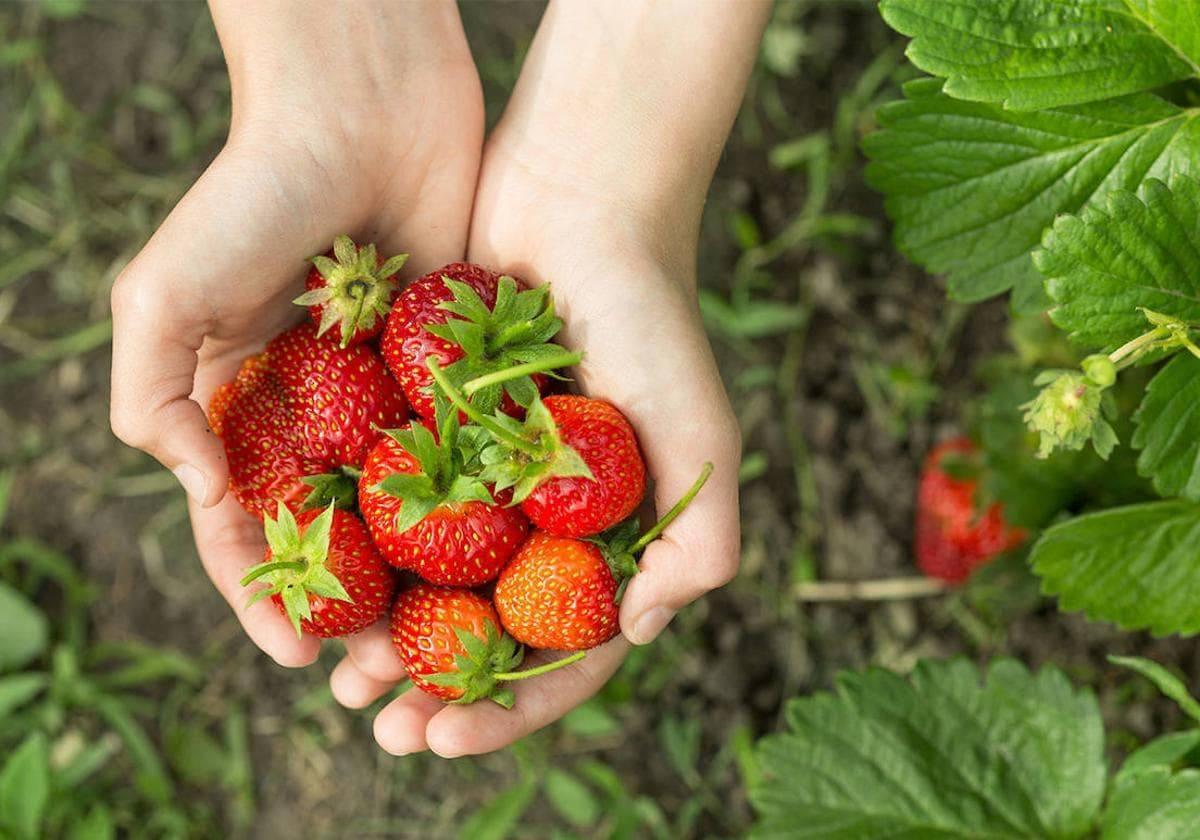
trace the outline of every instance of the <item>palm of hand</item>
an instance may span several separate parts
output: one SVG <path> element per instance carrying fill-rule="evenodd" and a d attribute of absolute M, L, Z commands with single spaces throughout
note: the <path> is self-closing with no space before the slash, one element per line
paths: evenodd
<path fill-rule="evenodd" d="M 447 707 L 415 690 L 400 696 L 381 712 L 375 723 L 376 739 L 391 753 L 406 753 L 429 748 L 447 757 L 496 750 L 560 717 L 600 688 L 622 661 L 630 639 L 646 642 L 662 627 L 654 608 L 676 609 L 725 581 L 735 572 L 738 552 L 737 468 L 740 455 L 738 430 L 698 317 L 689 265 L 673 266 L 656 257 L 655 242 L 642 240 L 617 218 L 596 213 L 595 205 L 537 192 L 485 169 L 473 220 L 469 259 L 519 276 L 531 283 L 552 282 L 555 302 L 567 325 L 558 340 L 586 356 L 576 375 L 580 390 L 618 405 L 635 426 L 655 485 L 655 506 L 660 516 L 690 485 L 705 460 L 718 465 L 713 480 L 661 540 L 649 547 L 622 603 L 622 636 L 591 652 L 578 664 L 516 685 L 517 705 L 509 711 L 488 703 Z M 335 696 L 347 706 L 364 707 L 405 676 L 382 625 L 346 641 L 348 655 L 331 677 Z M 489 183 L 504 183 L 504 196 L 492 202 Z M 544 660 L 540 653 L 529 664 Z"/>

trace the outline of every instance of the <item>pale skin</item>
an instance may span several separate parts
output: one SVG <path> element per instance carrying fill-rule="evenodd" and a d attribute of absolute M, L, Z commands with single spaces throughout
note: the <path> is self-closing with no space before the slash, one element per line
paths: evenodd
<path fill-rule="evenodd" d="M 621 636 L 565 669 L 516 684 L 517 705 L 508 711 L 488 702 L 448 707 L 414 689 L 391 701 L 374 721 L 377 742 L 394 755 L 429 750 L 448 757 L 494 751 L 557 719 L 601 688 L 632 644 L 650 643 L 682 607 L 733 577 L 738 564 L 738 428 L 699 319 L 695 285 L 696 244 L 704 197 L 743 92 L 770 5 L 756 0 L 624 0 L 602 3 L 551 0 L 504 116 L 484 147 L 481 91 L 453 3 L 358 2 L 341 7 L 260 0 L 250 4 L 213 0 L 212 7 L 234 84 L 234 119 L 228 146 L 120 278 L 114 291 L 113 427 L 119 436 L 173 468 L 188 491 L 196 540 L 206 569 L 255 643 L 282 665 L 303 666 L 315 660 L 320 642 L 296 634 L 268 602 L 247 609 L 238 579 L 264 552 L 260 528 L 225 491 L 227 475 L 219 443 L 207 430 L 201 407 L 244 357 L 301 314 L 292 303 L 305 273 L 296 256 L 319 252 L 339 232 L 379 241 L 384 251 L 410 250 L 409 277 L 464 257 L 537 283 L 549 282 L 567 326 L 560 341 L 587 354 L 573 374 L 581 391 L 620 405 L 638 434 L 654 484 L 654 506 L 660 515 L 687 489 L 707 460 L 716 468 L 700 496 L 647 550 L 621 605 Z M 346 707 L 365 707 L 405 678 L 383 622 L 345 642 L 347 655 L 331 675 L 333 694 Z"/>

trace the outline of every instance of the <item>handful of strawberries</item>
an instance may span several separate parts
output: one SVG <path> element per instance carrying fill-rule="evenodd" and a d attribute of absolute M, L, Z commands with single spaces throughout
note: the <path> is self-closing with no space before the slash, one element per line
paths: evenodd
<path fill-rule="evenodd" d="M 564 378 L 558 372 L 582 359 L 551 341 L 562 327 L 547 288 L 528 289 L 518 279 L 459 262 L 419 278 L 399 292 L 397 276 L 407 255 L 382 260 L 372 244 L 361 248 L 339 235 L 330 254 L 316 257 L 298 304 L 308 307 L 312 319 L 273 338 L 262 353 L 244 360 L 234 380 L 216 391 L 209 407 L 210 425 L 226 446 L 232 492 L 242 506 L 263 521 L 268 548 L 264 562 L 247 571 L 242 584 L 258 583 L 253 600 L 270 597 L 298 632 L 333 638 L 358 633 L 391 611 L 391 636 L 407 672 L 417 687 L 448 702 L 469 703 L 486 697 L 508 707 L 514 699 L 506 684 L 567 665 L 619 633 L 618 607 L 625 583 L 637 572 L 637 557 L 697 494 L 712 468 L 707 463 L 693 487 L 658 523 L 642 534 L 634 514 L 645 496 L 646 472 L 633 429 L 617 408 L 600 400 L 555 391 Z M 539 667 L 519 670 L 525 647 L 577 652 Z"/>

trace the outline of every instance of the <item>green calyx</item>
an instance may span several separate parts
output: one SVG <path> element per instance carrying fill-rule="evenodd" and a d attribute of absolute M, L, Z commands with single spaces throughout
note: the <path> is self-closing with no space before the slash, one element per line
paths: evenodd
<path fill-rule="evenodd" d="M 586 653 L 581 651 L 564 658 L 522 671 L 514 671 L 524 659 L 524 651 L 511 636 L 499 633 L 493 621 L 486 621 L 486 637 L 482 639 L 466 629 L 454 628 L 455 634 L 466 653 L 455 656 L 456 671 L 431 675 L 424 678 L 430 684 L 460 689 L 463 695 L 451 702 L 458 704 L 468 704 L 484 699 L 489 699 L 506 709 L 512 708 L 516 697 L 506 683 L 523 680 L 565 667 L 582 659 Z"/>
<path fill-rule="evenodd" d="M 639 571 L 638 560 L 642 552 L 688 507 L 712 474 L 713 466 L 711 462 L 705 462 L 697 478 L 681 498 L 650 528 L 642 534 L 636 514 L 599 535 L 586 540 L 599 548 L 618 586 L 615 600 L 619 604 L 629 581 Z"/>
<path fill-rule="evenodd" d="M 458 413 L 443 396 L 435 399 L 437 437 L 421 423 L 413 421 L 407 429 L 385 431 L 418 462 L 421 472 L 414 474 L 396 473 L 384 478 L 376 488 L 403 501 L 394 526 L 401 533 L 415 526 L 440 505 L 472 501 L 495 504 L 493 496 L 480 476 L 479 454 L 486 441 L 486 433 L 479 427 L 460 428 Z"/>
<path fill-rule="evenodd" d="M 1141 307 L 1140 311 L 1152 328 L 1108 354 L 1092 354 L 1081 361 L 1079 370 L 1052 370 L 1041 372 L 1033 382 L 1043 388 L 1034 399 L 1021 406 L 1027 426 L 1039 435 L 1038 457 L 1044 458 L 1057 449 L 1080 450 L 1090 441 L 1099 456 L 1106 460 L 1119 440 L 1108 419 L 1115 415 L 1113 400 L 1107 392 L 1115 383 L 1119 372 L 1148 358 L 1154 359 L 1184 349 L 1200 358 L 1200 350 L 1190 337 L 1191 325 L 1176 318 Z"/>
<path fill-rule="evenodd" d="M 335 507 L 331 504 L 300 533 L 295 517 L 281 501 L 276 519 L 264 517 L 264 532 L 271 554 L 271 559 L 249 569 L 241 580 L 242 587 L 260 579 L 268 585 L 251 595 L 248 606 L 273 595 L 280 595 L 286 613 L 298 636 L 302 636 L 301 621 L 312 618 L 308 595 L 353 602 L 340 581 L 326 566 Z"/>
<path fill-rule="evenodd" d="M 576 450 L 562 440 L 553 417 L 536 392 L 526 408 L 526 417 L 519 421 L 497 409 L 492 415 L 485 414 L 455 386 L 432 356 L 427 362 L 437 388 L 460 410 L 489 435 L 479 454 L 481 480 L 493 485 L 496 492 L 513 489 L 512 504 L 518 504 L 528 497 L 539 484 L 553 477 L 579 476 L 595 480 L 590 469 Z M 577 354 L 567 354 L 563 359 L 573 359 L 576 364 L 581 357 Z M 473 386 L 469 381 L 463 390 Z"/>
<path fill-rule="evenodd" d="M 312 488 L 301 507 L 301 511 L 327 507 L 331 505 L 340 509 L 352 510 L 357 502 L 357 486 L 361 471 L 348 465 L 344 465 L 334 472 L 305 476 L 300 481 Z"/>
<path fill-rule="evenodd" d="M 336 325 L 340 325 L 341 346 L 346 347 L 356 331 L 373 329 L 377 320 L 386 316 L 391 307 L 392 296 L 398 285 L 396 275 L 408 259 L 408 254 L 393 255 L 380 265 L 374 243 L 358 248 L 348 235 L 340 235 L 334 241 L 334 259 L 323 255 L 313 257 L 311 261 L 325 281 L 325 286 L 304 293 L 292 302 L 304 306 L 319 306 L 322 312 L 317 335 L 322 335 Z"/>
<path fill-rule="evenodd" d="M 499 406 L 505 392 L 519 405 L 528 406 L 539 393 L 532 376 L 535 372 L 557 378 L 548 360 L 562 356 L 562 349 L 550 341 L 562 329 L 563 321 L 556 316 L 553 301 L 546 286 L 520 291 L 514 278 L 505 275 L 499 278 L 495 305 L 489 309 L 477 292 L 467 284 L 443 275 L 443 281 L 454 297 L 440 304 L 440 308 L 456 316 L 445 323 L 425 327 L 430 333 L 462 347 L 464 356 L 446 368 L 446 375 L 458 386 L 471 380 L 482 380 L 490 374 L 531 366 L 517 375 L 486 383 L 468 396 L 484 413 L 493 413 Z"/>

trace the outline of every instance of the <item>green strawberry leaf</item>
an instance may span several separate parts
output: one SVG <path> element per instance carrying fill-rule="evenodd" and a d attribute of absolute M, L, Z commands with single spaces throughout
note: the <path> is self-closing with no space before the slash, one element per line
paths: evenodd
<path fill-rule="evenodd" d="M 36 732 L 27 737 L 20 745 L 10 752 L 0 771 L 0 826 L 12 832 L 15 838 L 36 838 L 42 836 L 40 828 L 50 791 L 50 749 L 44 734 Z"/>
<path fill-rule="evenodd" d="M 940 79 L 919 79 L 904 86 L 905 100 L 885 105 L 878 113 L 881 130 L 866 138 L 863 147 L 871 161 L 867 171 L 869 181 L 886 196 L 898 248 L 932 272 L 948 274 L 951 297 L 973 302 L 1014 289 L 1013 305 L 1022 310 L 1045 307 L 1040 278 L 1029 255 L 1057 215 L 1101 205 L 1115 189 L 1135 190 L 1145 178 L 1194 171 L 1200 158 L 1200 129 L 1195 110 L 1182 109 L 1152 94 L 1137 94 L 1089 104 L 1028 113 L 1008 111 L 996 105 L 956 100 L 943 93 Z"/>
<path fill-rule="evenodd" d="M 749 791 L 759 818 L 751 837 L 796 837 L 847 838 L 900 837 L 1078 838 L 1089 834 L 1104 797 L 1106 766 L 1102 724 L 1096 700 L 1088 690 L 1075 690 L 1061 672 L 1049 667 L 1034 675 L 1013 660 L 994 661 L 983 675 L 973 664 L 961 659 L 948 662 L 922 661 L 908 678 L 881 669 L 839 674 L 836 693 L 791 700 L 787 708 L 788 733 L 764 738 L 757 750 L 761 778 Z"/>
<path fill-rule="evenodd" d="M 18 669 L 40 656 L 46 649 L 49 636 L 48 623 L 45 615 L 18 590 L 0 580 L 0 673 Z"/>
<path fill-rule="evenodd" d="M 1124 785 L 1137 775 L 1148 770 L 1161 767 L 1172 768 L 1200 747 L 1200 728 L 1173 733 L 1158 737 L 1134 751 L 1123 762 L 1113 781 L 1114 786 Z"/>
<path fill-rule="evenodd" d="M 1200 181 L 1176 175 L 1170 179 L 1170 186 L 1151 178 L 1141 186 L 1142 198 L 1122 189 L 1110 192 L 1103 202 L 1094 201 L 1079 214 L 1058 217 L 1033 260 L 1046 279 L 1046 289 L 1055 304 L 1050 317 L 1078 343 L 1095 348 L 1114 348 L 1148 331 L 1146 309 L 1187 322 L 1200 321 L 1200 247 L 1193 240 L 1194 231 L 1200 230 Z"/>
<path fill-rule="evenodd" d="M 1146 90 L 1200 74 L 1200 16 L 1183 11 L 1188 2 L 1152 0 L 1096 0 L 1072 3 L 1044 0 L 880 0 L 880 11 L 886 22 L 903 35 L 914 38 L 906 53 L 911 62 L 926 72 L 946 79 L 945 93 L 960 99 L 998 103 L 1011 110 L 1024 111 L 1079 104 Z"/>
<path fill-rule="evenodd" d="M 1181 353 L 1158 372 L 1148 385 L 1141 405 L 1134 417 L 1137 427 L 1131 445 L 1141 450 L 1137 465 L 1139 474 L 1152 479 L 1156 491 L 1163 496 L 1181 496 L 1193 501 L 1200 501 L 1200 360 L 1188 353 Z"/>
<path fill-rule="evenodd" d="M 1200 824 L 1200 771 L 1189 768 L 1173 774 L 1168 767 L 1159 766 L 1147 769 L 1116 785 L 1102 819 L 1100 838 L 1104 840 L 1191 840 L 1196 837 L 1196 826 Z"/>
<path fill-rule="evenodd" d="M 1121 507 L 1079 516 L 1048 529 L 1034 546 L 1030 560 L 1046 594 L 1058 596 L 1061 610 L 1084 612 L 1089 618 L 1113 622 L 1128 630 L 1149 629 L 1157 635 L 1176 633 L 1188 635 L 1200 632 L 1200 600 L 1194 588 L 1200 577 L 1200 504 L 1184 501 L 1162 501 Z"/>

